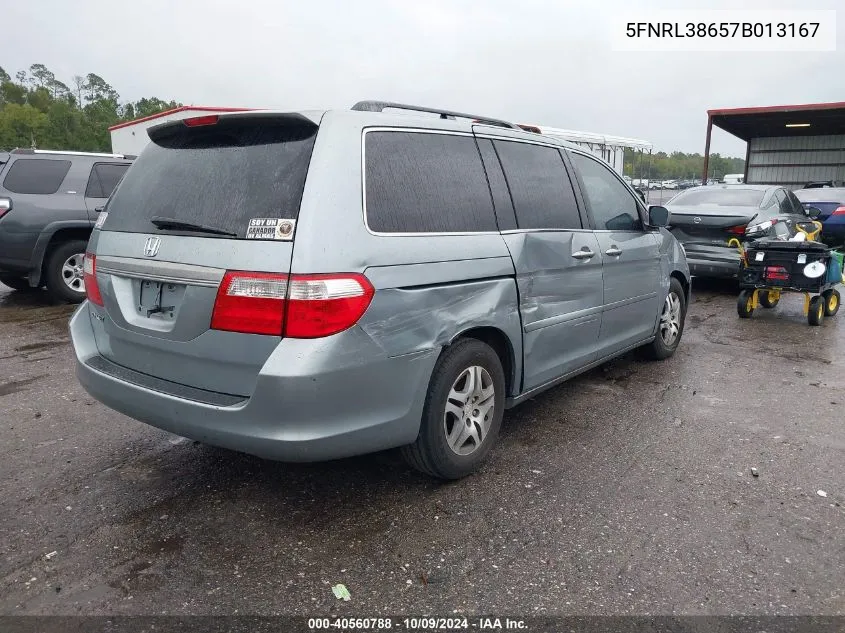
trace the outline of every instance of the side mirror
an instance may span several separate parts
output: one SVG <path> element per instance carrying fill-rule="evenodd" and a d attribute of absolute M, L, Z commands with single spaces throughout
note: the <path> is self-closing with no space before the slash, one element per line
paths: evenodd
<path fill-rule="evenodd" d="M 820 209 L 816 207 L 811 206 L 806 208 L 806 212 L 809 217 L 814 220 L 818 218 L 822 213 Z"/>
<path fill-rule="evenodd" d="M 648 208 L 648 222 L 649 226 L 657 228 L 667 226 L 669 223 L 670 212 L 664 206 L 653 205 Z"/>

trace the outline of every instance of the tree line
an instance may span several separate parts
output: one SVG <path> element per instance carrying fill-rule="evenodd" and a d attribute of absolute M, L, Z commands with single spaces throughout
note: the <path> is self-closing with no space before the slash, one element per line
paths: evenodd
<path fill-rule="evenodd" d="M 143 98 L 133 102 L 122 102 L 116 89 L 97 74 L 75 75 L 69 84 L 62 81 L 43 64 L 33 64 L 26 70 L 16 71 L 14 78 L 0 66 L 0 150 L 7 151 L 18 147 L 43 149 L 110 152 L 111 144 L 108 128 L 118 123 L 181 106 L 177 101 L 165 101 L 156 97 Z"/>
<path fill-rule="evenodd" d="M 699 153 L 689 154 L 677 151 L 669 154 L 661 151 L 652 154 L 629 151 L 625 153 L 624 164 L 624 173 L 633 178 L 642 178 L 651 180 L 688 179 L 700 180 L 702 176 L 704 157 Z M 726 174 L 744 173 L 745 161 L 740 158 L 724 157 L 717 153 L 711 153 L 708 168 L 708 177 L 719 180 Z"/>

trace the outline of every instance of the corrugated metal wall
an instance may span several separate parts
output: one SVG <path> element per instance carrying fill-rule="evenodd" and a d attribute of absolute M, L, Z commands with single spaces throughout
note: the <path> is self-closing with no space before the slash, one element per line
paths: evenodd
<path fill-rule="evenodd" d="M 754 138 L 749 143 L 749 156 L 746 182 L 752 184 L 776 184 L 785 185 L 793 189 L 799 189 L 809 182 L 830 180 L 845 181 L 845 135 L 825 135 L 821 136 L 780 137 Z"/>

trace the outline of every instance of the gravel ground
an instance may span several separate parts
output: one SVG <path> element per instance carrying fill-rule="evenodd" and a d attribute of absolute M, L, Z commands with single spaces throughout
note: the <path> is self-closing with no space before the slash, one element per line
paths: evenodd
<path fill-rule="evenodd" d="M 845 318 L 830 319 L 820 328 L 810 328 L 802 316 L 800 298 L 786 297 L 779 308 L 742 321 L 736 317 L 734 287 L 698 284 L 680 349 L 671 361 L 644 364 L 627 355 L 507 412 L 498 448 L 482 472 L 457 483 L 439 484 L 409 471 L 394 452 L 322 464 L 294 465 L 275 463 L 200 445 L 135 422 L 93 401 L 76 382 L 66 324 L 72 308 L 49 305 L 43 293 L 0 292 L 0 500 L 0 614 L 457 614 L 492 613 L 530 615 L 719 614 L 844 614 L 845 610 L 845 430 L 843 424 Z M 351 601 L 338 601 L 330 589 L 337 582 L 349 587 Z"/>

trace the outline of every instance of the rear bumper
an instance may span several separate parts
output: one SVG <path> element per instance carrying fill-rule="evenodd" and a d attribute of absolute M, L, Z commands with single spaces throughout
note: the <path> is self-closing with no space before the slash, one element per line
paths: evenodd
<path fill-rule="evenodd" d="M 691 275 L 701 277 L 737 278 L 739 273 L 740 259 L 738 251 L 734 248 L 722 247 L 703 247 L 684 244 Z"/>
<path fill-rule="evenodd" d="M 76 310 L 69 325 L 76 356 L 76 374 L 88 393 L 114 410 L 161 429 L 202 442 L 271 459 L 302 462 L 327 460 L 392 448 L 413 442 L 418 434 L 426 389 L 439 351 L 434 349 L 398 357 L 387 357 L 361 330 L 353 329 L 327 339 L 306 340 L 284 339 L 262 369 L 251 397 L 224 406 L 173 395 L 186 388 L 171 382 L 170 393 L 151 388 L 157 379 L 131 383 L 131 373 L 109 372 L 97 350 L 87 301 Z"/>

